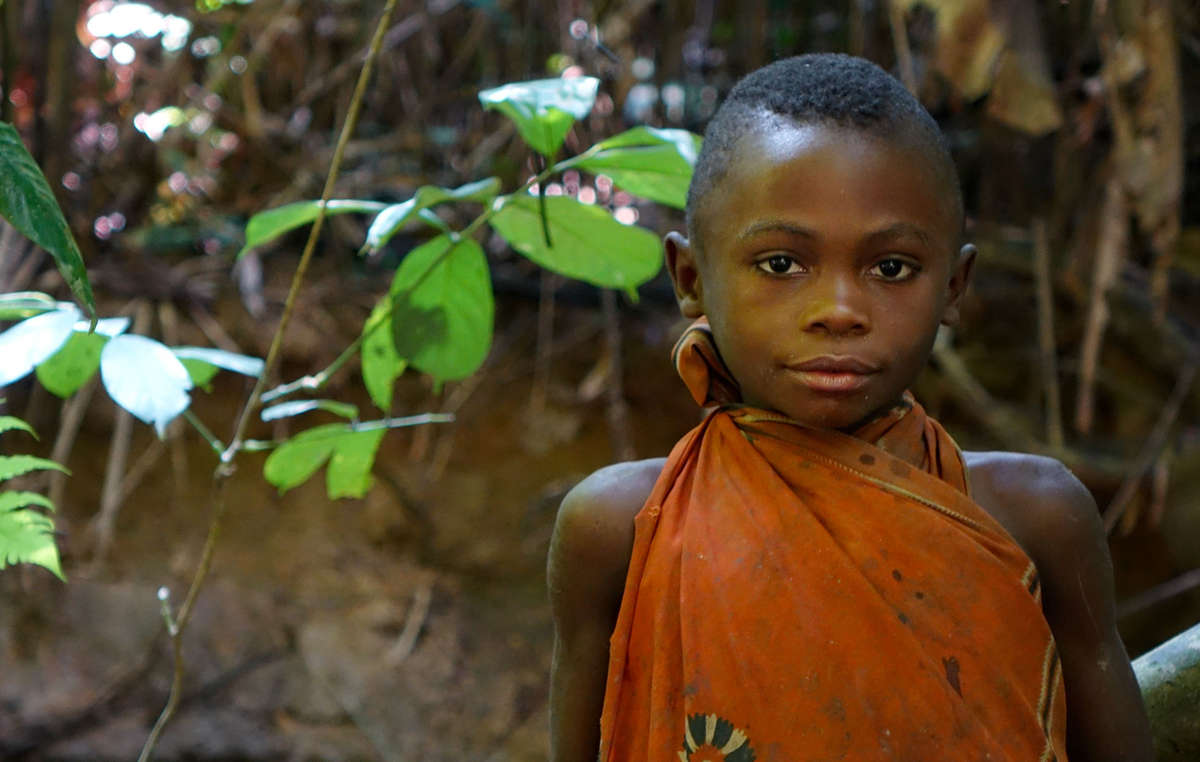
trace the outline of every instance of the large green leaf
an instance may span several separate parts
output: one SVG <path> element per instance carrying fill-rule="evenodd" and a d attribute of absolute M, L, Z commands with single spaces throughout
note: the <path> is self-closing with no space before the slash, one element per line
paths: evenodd
<path fill-rule="evenodd" d="M 37 378 L 47 390 L 64 399 L 72 395 L 90 379 L 99 368 L 101 352 L 110 337 L 97 333 L 89 333 L 74 331 L 63 346 L 51 357 L 37 366 L 36 371 Z"/>
<path fill-rule="evenodd" d="M 0 570 L 11 564 L 22 563 L 30 563 L 42 566 L 65 581 L 53 535 L 53 523 L 51 519 L 38 511 L 26 509 L 0 510 Z"/>
<path fill-rule="evenodd" d="M 41 171 L 26 149 L 17 131 L 9 124 L 0 121 L 0 215 L 26 236 L 51 254 L 70 289 L 84 306 L 90 316 L 95 316 L 94 299 L 81 254 L 50 187 Z"/>
<path fill-rule="evenodd" d="M 658 237 L 644 229 L 620 223 L 601 207 L 583 204 L 572 198 L 561 196 L 544 198 L 552 247 L 546 245 L 537 197 L 525 194 L 506 197 L 502 208 L 493 215 L 490 223 L 514 248 L 538 264 L 559 273 L 604 287 L 622 288 L 635 297 L 637 287 L 654 276 L 661 266 L 661 249 Z"/>
<path fill-rule="evenodd" d="M 380 211 L 369 227 L 364 248 L 374 251 L 384 245 L 409 221 L 419 216 L 421 211 L 448 201 L 467 201 L 487 203 L 496 197 L 501 187 L 499 179 L 493 177 L 451 189 L 434 186 L 424 186 L 418 189 L 413 197 L 401 203 L 391 205 Z"/>
<path fill-rule="evenodd" d="M 699 136 L 682 129 L 663 129 L 643 126 L 634 128 L 599 143 L 594 149 L 563 163 L 563 168 L 573 167 L 610 177 L 617 186 L 633 194 L 681 209 L 685 207 L 688 188 L 702 140 Z"/>
<path fill-rule="evenodd" d="M 361 368 L 364 384 L 373 402 L 385 413 L 390 410 L 393 394 L 394 382 L 407 369 L 407 361 L 400 357 L 396 350 L 391 328 L 391 315 L 392 303 L 390 292 L 378 302 L 364 324 L 361 354 Z"/>
<path fill-rule="evenodd" d="M 567 133 L 576 120 L 584 118 L 592 110 L 600 80 L 590 77 L 548 79 L 513 83 L 480 92 L 479 99 L 486 109 L 499 110 L 513 120 L 522 138 L 538 152 L 551 159 L 559 150 Z"/>
<path fill-rule="evenodd" d="M 441 235 L 413 250 L 405 257 L 395 275 L 389 296 L 392 303 L 392 336 L 398 356 L 405 359 L 414 367 L 434 377 L 436 383 L 464 378 L 474 372 L 486 357 L 492 338 L 494 306 L 490 275 L 485 255 L 479 245 L 469 238 L 453 243 L 449 235 Z"/>
<path fill-rule="evenodd" d="M 356 431 L 348 424 L 328 424 L 301 432 L 281 445 L 267 458 L 263 473 L 267 481 L 284 493 L 304 482 L 328 460 L 329 466 L 327 473 L 327 493 L 330 498 L 363 496 L 370 485 L 370 471 L 384 430 Z"/>
<path fill-rule="evenodd" d="M 317 218 L 321 204 L 319 199 L 294 203 L 255 214 L 247 223 L 244 246 L 237 255 L 238 260 L 251 249 L 272 240 L 286 232 L 312 222 Z M 366 213 L 378 212 L 387 206 L 383 203 L 361 200 L 330 200 L 326 206 L 326 216 L 355 212 Z"/>

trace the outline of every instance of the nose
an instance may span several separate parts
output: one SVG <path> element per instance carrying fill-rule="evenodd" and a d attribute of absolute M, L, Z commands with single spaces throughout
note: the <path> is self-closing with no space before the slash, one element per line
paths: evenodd
<path fill-rule="evenodd" d="M 833 336 L 846 336 L 866 334 L 870 329 L 870 321 L 863 297 L 852 276 L 831 273 L 816 279 L 811 288 L 801 318 L 801 325 L 804 331 L 825 333 Z"/>

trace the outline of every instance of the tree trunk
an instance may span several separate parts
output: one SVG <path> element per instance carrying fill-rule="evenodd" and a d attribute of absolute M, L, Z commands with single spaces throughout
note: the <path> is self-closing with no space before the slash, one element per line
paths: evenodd
<path fill-rule="evenodd" d="M 1153 732 L 1157 762 L 1193 762 L 1200 759 L 1200 683 L 1200 623 L 1136 659 L 1133 664 L 1146 706 Z"/>

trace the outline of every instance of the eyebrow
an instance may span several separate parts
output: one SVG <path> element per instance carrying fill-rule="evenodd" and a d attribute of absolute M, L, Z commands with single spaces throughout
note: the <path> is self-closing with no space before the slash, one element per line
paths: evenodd
<path fill-rule="evenodd" d="M 821 237 L 816 231 L 798 224 L 781 220 L 765 220 L 750 225 L 736 237 L 739 242 L 747 240 L 755 236 L 766 233 L 783 233 L 814 240 Z M 932 236 L 922 228 L 914 224 L 906 222 L 897 222 L 866 235 L 865 242 L 873 243 L 912 236 L 927 246 L 934 247 Z"/>

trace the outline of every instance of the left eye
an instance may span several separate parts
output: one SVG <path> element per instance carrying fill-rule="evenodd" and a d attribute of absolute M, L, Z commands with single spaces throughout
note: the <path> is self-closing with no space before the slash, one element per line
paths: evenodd
<path fill-rule="evenodd" d="M 768 257 L 758 262 L 757 266 L 766 272 L 777 275 L 799 273 L 802 269 L 798 262 L 790 256 L 778 254 Z"/>
<path fill-rule="evenodd" d="M 881 261 L 872 267 L 871 272 L 877 275 L 887 281 L 901 281 L 909 279 L 917 273 L 917 268 L 913 265 L 900 259 L 893 258 L 889 258 Z"/>

